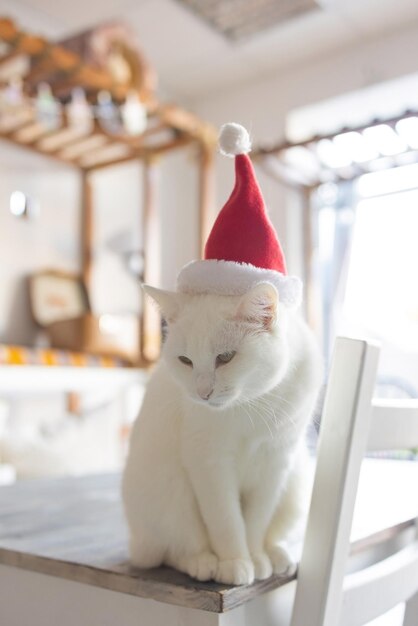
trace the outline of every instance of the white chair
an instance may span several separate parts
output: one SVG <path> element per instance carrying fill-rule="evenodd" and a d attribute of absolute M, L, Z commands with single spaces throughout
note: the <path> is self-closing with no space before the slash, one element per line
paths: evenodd
<path fill-rule="evenodd" d="M 291 626 L 360 626 L 385 613 L 399 603 L 407 602 L 403 626 L 418 626 L 418 534 L 410 543 L 389 556 L 358 571 L 347 574 L 350 534 L 361 463 L 367 449 L 380 450 L 413 448 L 418 446 L 418 401 L 372 401 L 377 369 L 379 349 L 369 342 L 338 337 L 336 342 L 323 414 L 312 500 L 304 546 L 298 574 Z M 410 493 L 409 498 L 418 498 L 418 491 Z"/>

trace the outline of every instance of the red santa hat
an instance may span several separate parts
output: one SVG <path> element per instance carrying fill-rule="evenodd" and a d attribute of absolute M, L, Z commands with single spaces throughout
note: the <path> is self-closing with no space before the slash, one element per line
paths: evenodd
<path fill-rule="evenodd" d="M 228 200 L 218 215 L 206 244 L 204 260 L 192 262 L 184 267 L 179 274 L 177 287 L 180 292 L 194 294 L 242 295 L 261 282 L 272 283 L 278 291 L 281 302 L 290 307 L 297 307 L 301 301 L 302 283 L 298 277 L 288 276 L 283 252 L 275 230 L 267 214 L 262 194 L 248 153 L 251 148 L 250 139 L 247 130 L 234 122 L 222 126 L 219 139 L 220 150 L 225 156 L 235 157 L 235 186 Z"/>

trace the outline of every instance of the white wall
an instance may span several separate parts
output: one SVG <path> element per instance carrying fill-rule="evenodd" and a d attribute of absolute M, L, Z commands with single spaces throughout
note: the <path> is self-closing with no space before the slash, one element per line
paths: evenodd
<path fill-rule="evenodd" d="M 1 173 L 0 196 L 0 341 L 6 341 L 27 344 L 33 341 L 35 328 L 30 316 L 27 283 L 28 275 L 42 268 L 54 268 L 75 271 L 79 268 L 79 244 L 77 236 L 80 228 L 78 207 L 80 194 L 79 177 L 77 171 L 50 163 L 45 159 L 30 160 L 24 150 L 7 148 L 0 144 L 0 167 Z M 35 219 L 15 218 L 9 211 L 10 194 L 15 190 L 19 190 L 36 199 L 40 206 L 40 215 Z"/>
<path fill-rule="evenodd" d="M 167 289 L 174 289 L 177 275 L 182 266 L 194 259 L 198 258 L 199 251 L 198 246 L 198 180 L 197 155 L 194 147 L 184 149 L 174 152 L 164 158 L 161 162 L 159 195 L 158 195 L 161 214 L 161 273 L 162 279 L 161 286 Z"/>
<path fill-rule="evenodd" d="M 108 242 L 111 237 L 120 233 L 132 232 L 141 233 L 142 204 L 142 166 L 136 162 L 100 170 L 92 176 L 92 185 L 94 204 L 94 260 L 90 298 L 93 311 L 97 313 L 138 313 L 140 305 L 140 288 L 134 277 L 130 275 L 125 266 L 122 259 L 108 248 Z M 140 234 L 137 242 L 141 247 L 142 243 Z"/>

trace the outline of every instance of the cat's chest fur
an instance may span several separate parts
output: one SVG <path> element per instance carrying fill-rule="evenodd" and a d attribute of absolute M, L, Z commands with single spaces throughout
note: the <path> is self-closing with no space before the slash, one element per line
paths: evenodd
<path fill-rule="evenodd" d="M 235 459 L 237 476 L 239 488 L 242 493 L 247 490 L 259 488 L 263 476 L 270 472 L 275 472 L 278 476 L 281 469 L 287 465 L 288 453 L 281 450 L 277 442 L 263 438 L 258 440 L 247 438 L 242 440 L 237 448 Z"/>
<path fill-rule="evenodd" d="M 280 435 L 275 424 L 271 422 L 272 416 L 270 411 L 266 409 L 256 409 L 244 406 L 234 408 L 221 414 L 216 414 L 199 407 L 199 411 L 186 401 L 183 405 L 183 417 L 180 438 L 181 455 L 186 468 L 191 472 L 196 464 L 207 467 L 208 472 L 218 471 L 223 465 L 233 472 L 236 483 L 241 493 L 258 486 L 262 477 L 268 471 L 279 474 L 289 463 L 289 458 L 292 450 Z"/>

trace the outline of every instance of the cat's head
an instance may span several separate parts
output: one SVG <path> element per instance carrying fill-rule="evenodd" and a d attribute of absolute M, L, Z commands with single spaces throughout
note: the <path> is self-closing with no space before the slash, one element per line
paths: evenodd
<path fill-rule="evenodd" d="M 168 335 L 163 350 L 163 356 L 171 373 L 190 399 L 215 409 L 220 409 L 251 400 L 267 392 L 280 382 L 287 370 L 289 355 L 286 330 L 286 310 L 280 305 L 278 292 L 274 286 L 268 283 L 261 283 L 242 296 L 196 295 L 169 292 L 146 286 L 145 290 L 159 305 L 168 324 Z"/>

